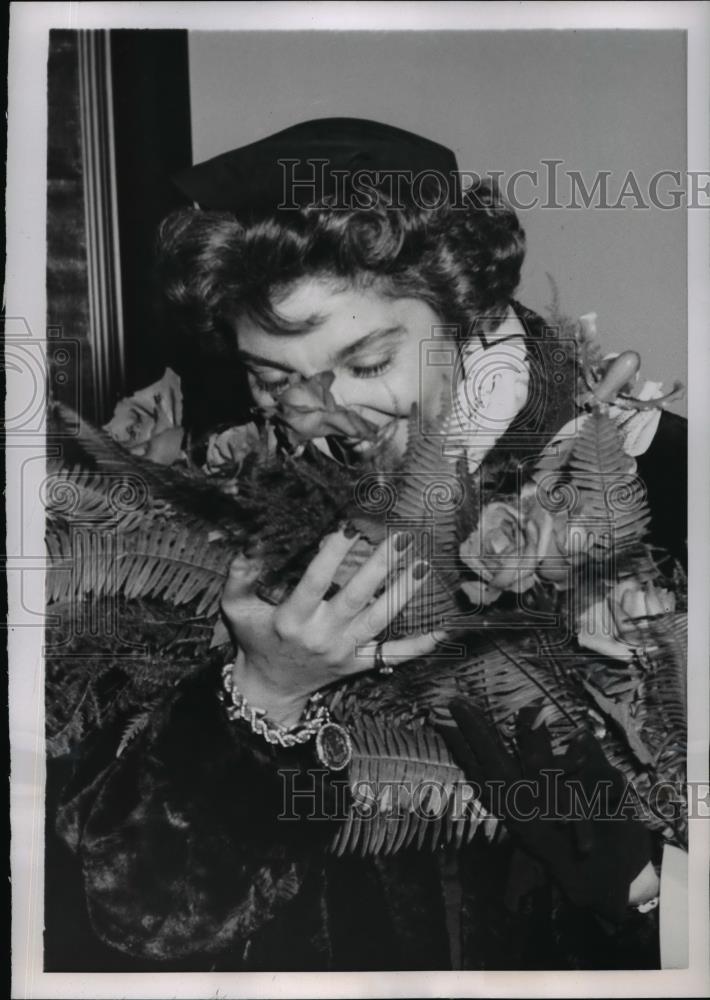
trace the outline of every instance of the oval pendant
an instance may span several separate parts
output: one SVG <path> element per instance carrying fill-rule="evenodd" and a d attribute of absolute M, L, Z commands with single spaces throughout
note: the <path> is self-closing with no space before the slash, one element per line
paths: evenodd
<path fill-rule="evenodd" d="M 352 742 L 348 731 L 342 726 L 333 722 L 327 722 L 317 731 L 315 745 L 318 759 L 327 768 L 334 771 L 339 771 L 345 768 L 350 762 L 352 758 Z"/>

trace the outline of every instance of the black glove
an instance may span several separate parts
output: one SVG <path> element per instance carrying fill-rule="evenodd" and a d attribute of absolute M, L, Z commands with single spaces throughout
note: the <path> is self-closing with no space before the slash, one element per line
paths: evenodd
<path fill-rule="evenodd" d="M 548 874 L 575 906 L 591 909 L 612 922 L 622 921 L 628 912 L 629 886 L 651 859 L 651 837 L 644 825 L 627 815 L 613 818 L 627 787 L 624 776 L 609 764 L 599 743 L 589 733 L 580 738 L 562 755 L 554 755 L 547 726 L 541 725 L 534 731 L 531 724 L 539 709 L 523 710 L 517 716 L 517 742 L 519 761 L 507 752 L 494 728 L 471 702 L 457 697 L 448 706 L 456 725 L 437 727 L 458 764 L 478 790 L 483 806 L 503 820 L 509 832 L 523 850 L 541 862 Z M 585 809 L 583 802 L 594 803 L 595 794 L 601 794 L 598 807 Z"/>

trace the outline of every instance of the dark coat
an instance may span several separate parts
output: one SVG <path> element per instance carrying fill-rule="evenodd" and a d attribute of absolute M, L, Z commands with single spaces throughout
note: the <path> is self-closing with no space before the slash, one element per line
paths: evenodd
<path fill-rule="evenodd" d="M 258 971 L 485 968 L 489 969 L 654 967 L 657 959 L 652 918 L 631 915 L 625 929 L 610 928 L 588 913 L 574 912 L 544 880 L 538 886 L 507 841 L 493 845 L 479 836 L 456 858 L 447 851 L 407 850 L 391 858 L 334 857 L 326 851 L 338 820 L 277 820 L 284 794 L 277 769 L 297 767 L 306 781 L 310 768 L 319 782 L 323 771 L 307 747 L 275 751 L 250 733 L 243 723 L 229 723 L 217 695 L 220 677 L 207 668 L 183 683 L 156 714 L 152 724 L 116 759 L 117 734 L 103 733 L 83 756 L 63 791 L 57 832 L 80 857 L 87 912 L 92 928 L 71 926 L 71 920 L 86 921 L 80 907 L 75 913 L 61 889 L 59 847 L 53 843 L 48 862 L 47 970 L 244 970 Z M 321 792 L 328 816 L 336 811 L 327 780 Z"/>

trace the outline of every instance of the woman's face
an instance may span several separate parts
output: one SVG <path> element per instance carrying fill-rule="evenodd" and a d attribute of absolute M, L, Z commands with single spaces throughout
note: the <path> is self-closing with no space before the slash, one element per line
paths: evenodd
<path fill-rule="evenodd" d="M 441 408 L 443 392 L 451 377 L 450 365 L 426 365 L 426 344 L 443 322 L 428 304 L 414 298 L 389 299 L 373 289 L 343 288 L 325 279 L 305 279 L 275 304 L 278 315 L 288 322 L 311 327 L 304 333 L 272 333 L 245 317 L 237 322 L 238 349 L 247 369 L 254 402 L 267 409 L 288 385 L 289 375 L 295 373 L 306 378 L 328 370 L 335 373 L 331 391 L 338 405 L 352 409 L 380 428 L 392 422 L 392 444 L 401 454 L 406 444 L 409 414 L 415 402 L 424 421 L 434 420 Z M 361 453 L 371 445 L 366 441 L 354 445 Z"/>

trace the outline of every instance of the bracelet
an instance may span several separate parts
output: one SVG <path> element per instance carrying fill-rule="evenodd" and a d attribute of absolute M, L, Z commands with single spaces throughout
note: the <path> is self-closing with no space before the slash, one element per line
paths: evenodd
<path fill-rule="evenodd" d="M 230 721 L 245 720 L 252 732 L 264 738 L 268 743 L 288 747 L 306 743 L 314 736 L 317 757 L 322 764 L 331 770 L 338 771 L 346 768 L 352 758 L 352 743 L 349 732 L 342 726 L 332 721 L 328 706 L 324 703 L 322 692 L 316 692 L 310 696 L 302 720 L 288 728 L 267 718 L 266 711 L 249 705 L 245 697 L 239 690 L 234 680 L 234 663 L 227 663 L 222 670 L 222 690 L 219 695 Z M 230 699 L 229 705 L 226 696 Z"/>

